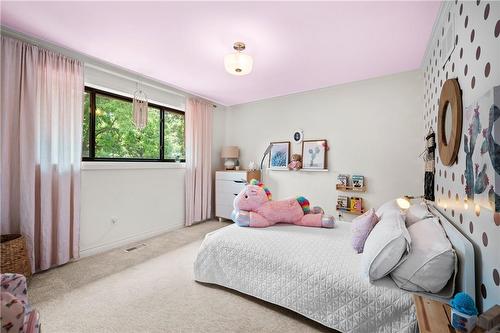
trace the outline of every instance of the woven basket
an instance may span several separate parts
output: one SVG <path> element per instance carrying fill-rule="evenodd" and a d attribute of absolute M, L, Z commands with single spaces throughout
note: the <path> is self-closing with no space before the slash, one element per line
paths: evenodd
<path fill-rule="evenodd" d="M 27 277 L 31 276 L 31 268 L 27 253 L 26 242 L 25 237 L 19 234 L 9 234 L 5 235 L 1 235 L 0 262 L 0 273 L 16 273 L 21 274 Z"/>

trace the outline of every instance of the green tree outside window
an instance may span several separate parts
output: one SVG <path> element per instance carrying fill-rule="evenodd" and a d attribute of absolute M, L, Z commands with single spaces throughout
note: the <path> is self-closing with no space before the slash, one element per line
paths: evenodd
<path fill-rule="evenodd" d="M 121 99 L 95 92 L 95 148 L 95 159 L 103 158 L 138 159 L 149 159 L 160 160 L 161 112 L 164 112 L 164 152 L 163 160 L 184 160 L 185 156 L 184 133 L 184 114 L 169 111 L 160 107 L 149 107 L 148 120 L 147 126 L 141 130 L 136 128 L 133 122 L 132 102 L 125 99 Z M 84 98 L 82 156 L 91 159 L 90 152 L 91 93 L 86 92 Z"/>

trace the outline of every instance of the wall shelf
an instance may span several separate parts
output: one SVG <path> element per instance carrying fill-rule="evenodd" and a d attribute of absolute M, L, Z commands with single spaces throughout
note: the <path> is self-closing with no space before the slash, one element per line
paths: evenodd
<path fill-rule="evenodd" d="M 367 187 L 366 186 L 360 187 L 355 187 L 347 185 L 336 184 L 336 190 L 344 192 L 365 192 L 367 191 Z"/>
<path fill-rule="evenodd" d="M 327 172 L 330 170 L 326 169 L 301 169 L 297 170 L 283 169 L 269 169 L 267 170 L 274 171 L 281 171 L 298 172 Z"/>
<path fill-rule="evenodd" d="M 360 211 L 356 210 L 352 210 L 348 208 L 342 208 L 337 205 L 336 208 L 338 211 L 350 214 L 357 215 L 361 215 L 365 213 L 365 210 L 363 209 Z"/>
<path fill-rule="evenodd" d="M 339 174 L 337 178 L 337 183 L 335 187 L 338 192 L 343 192 L 342 194 L 337 196 L 337 202 L 336 209 L 338 212 L 340 218 L 343 213 L 355 215 L 361 215 L 365 213 L 366 209 L 364 206 L 364 202 L 363 198 L 358 197 L 359 194 L 367 192 L 367 186 L 365 177 L 360 175 Z M 361 185 L 363 186 L 354 186 L 354 184 Z"/>

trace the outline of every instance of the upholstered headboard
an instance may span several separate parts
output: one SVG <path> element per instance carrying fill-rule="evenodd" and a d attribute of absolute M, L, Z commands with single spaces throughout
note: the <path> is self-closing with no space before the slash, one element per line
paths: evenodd
<path fill-rule="evenodd" d="M 475 276 L 474 249 L 472 243 L 444 216 L 440 210 L 440 208 L 433 205 L 428 205 L 429 209 L 434 216 L 438 217 L 446 233 L 456 252 L 458 259 L 458 270 L 455 281 L 455 293 L 462 291 L 465 292 L 475 299 L 475 293 L 476 289 L 475 282 Z M 435 295 L 426 294 L 425 296 L 439 300 L 439 301 L 448 302 L 450 298 L 445 298 Z"/>

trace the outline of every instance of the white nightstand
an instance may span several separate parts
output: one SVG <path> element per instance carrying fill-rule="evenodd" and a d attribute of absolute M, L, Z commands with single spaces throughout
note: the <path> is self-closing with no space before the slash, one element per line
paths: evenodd
<path fill-rule="evenodd" d="M 220 220 L 225 219 L 231 219 L 231 215 L 233 208 L 233 203 L 235 196 L 239 194 L 239 193 L 251 179 L 255 179 L 260 180 L 260 171 L 251 171 L 241 170 L 239 171 L 216 171 L 215 204 L 216 209 L 215 214 Z"/>

